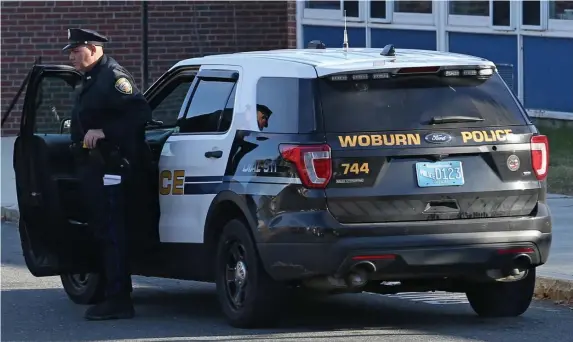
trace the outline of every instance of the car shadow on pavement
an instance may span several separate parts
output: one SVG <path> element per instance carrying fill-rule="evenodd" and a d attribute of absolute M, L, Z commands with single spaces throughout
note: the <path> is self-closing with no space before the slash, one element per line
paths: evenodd
<path fill-rule="evenodd" d="M 512 319 L 492 320 L 481 319 L 474 315 L 468 307 L 459 304 L 456 308 L 441 306 L 420 305 L 378 296 L 360 295 L 344 295 L 315 299 L 294 297 L 284 309 L 283 320 L 275 329 L 243 330 L 229 327 L 219 309 L 214 287 L 201 284 L 190 288 L 172 288 L 152 287 L 136 288 L 133 296 L 138 316 L 131 320 L 88 322 L 83 319 L 83 314 L 87 306 L 76 305 L 69 301 L 62 289 L 9 289 L 2 291 L 2 335 L 4 340 L 72 340 L 76 341 L 113 340 L 192 338 L 234 340 L 253 340 L 266 339 L 275 340 L 290 338 L 296 339 L 310 337 L 330 338 L 360 336 L 364 338 L 411 334 L 414 330 L 416 335 L 457 336 L 463 338 L 475 338 L 482 332 L 484 340 L 497 330 L 507 332 L 512 330 L 521 335 L 528 330 L 534 331 L 535 321 L 526 316 Z"/>

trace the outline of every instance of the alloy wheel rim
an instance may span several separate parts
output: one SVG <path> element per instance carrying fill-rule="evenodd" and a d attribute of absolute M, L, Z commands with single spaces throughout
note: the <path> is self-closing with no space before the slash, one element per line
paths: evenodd
<path fill-rule="evenodd" d="M 246 248 L 238 241 L 233 241 L 228 244 L 226 256 L 225 269 L 225 284 L 227 296 L 234 309 L 239 309 L 243 307 L 245 299 L 248 282 L 248 269 L 246 259 Z"/>

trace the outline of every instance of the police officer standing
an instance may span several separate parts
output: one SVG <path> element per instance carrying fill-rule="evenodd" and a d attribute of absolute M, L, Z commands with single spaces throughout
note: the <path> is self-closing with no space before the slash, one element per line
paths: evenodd
<path fill-rule="evenodd" d="M 108 41 L 106 37 L 92 30 L 74 28 L 68 30 L 69 43 L 62 50 L 69 53 L 69 58 L 75 69 L 83 73 L 82 81 L 72 113 L 71 127 L 72 147 L 75 151 L 77 168 L 88 215 L 88 223 L 97 238 L 103 269 L 103 275 L 106 280 L 106 300 L 86 310 L 86 319 L 93 320 L 131 318 L 135 315 L 131 299 L 132 283 L 128 266 L 126 230 L 123 191 L 114 194 L 106 190 L 104 183 L 104 175 L 114 170 L 131 169 L 141 163 L 143 151 L 145 147 L 145 125 L 151 118 L 151 109 L 142 94 L 136 87 L 132 75 L 112 58 L 103 53 L 103 44 Z M 126 178 L 127 173 L 115 172 Z M 110 158 L 114 150 L 117 158 Z"/>

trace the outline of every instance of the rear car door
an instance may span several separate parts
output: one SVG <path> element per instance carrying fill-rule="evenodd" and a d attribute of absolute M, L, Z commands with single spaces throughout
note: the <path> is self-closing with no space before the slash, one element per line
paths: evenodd
<path fill-rule="evenodd" d="M 536 131 L 520 105 L 496 72 L 480 71 L 475 67 L 460 66 L 446 71 L 439 68 L 404 68 L 387 72 L 352 72 L 319 79 L 319 91 L 327 140 L 332 149 L 333 175 L 326 192 L 328 208 L 338 221 L 345 224 L 374 223 L 527 216 L 534 213 L 538 200 L 544 200 L 543 182 L 547 172 L 547 140 L 543 137 L 533 137 Z"/>
<path fill-rule="evenodd" d="M 182 107 L 177 125 L 178 129 L 169 138 L 163 147 L 159 163 L 160 177 L 160 199 L 161 215 L 159 227 L 160 241 L 164 243 L 202 243 L 206 216 L 212 201 L 221 187 L 230 152 L 235 135 L 233 125 L 233 110 L 240 86 L 239 68 L 233 71 L 232 67 L 203 65 L 191 87 L 186 100 Z"/>

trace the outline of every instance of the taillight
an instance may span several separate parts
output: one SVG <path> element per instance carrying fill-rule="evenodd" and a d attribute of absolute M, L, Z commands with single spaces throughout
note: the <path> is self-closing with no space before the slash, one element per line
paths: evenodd
<path fill-rule="evenodd" d="M 435 73 L 439 71 L 440 67 L 438 66 L 424 66 L 422 67 L 409 67 L 401 68 L 395 73 L 398 74 L 408 74 L 427 73 Z"/>
<path fill-rule="evenodd" d="M 544 135 L 536 135 L 531 138 L 531 152 L 532 164 L 533 170 L 538 180 L 544 180 L 547 176 L 549 161 L 549 149 L 548 138 Z"/>
<path fill-rule="evenodd" d="M 293 163 L 296 167 L 299 176 L 303 185 L 308 188 L 325 188 L 332 176 L 331 150 L 329 145 L 294 145 L 280 144 L 279 149 L 281 154 L 284 159 Z"/>

